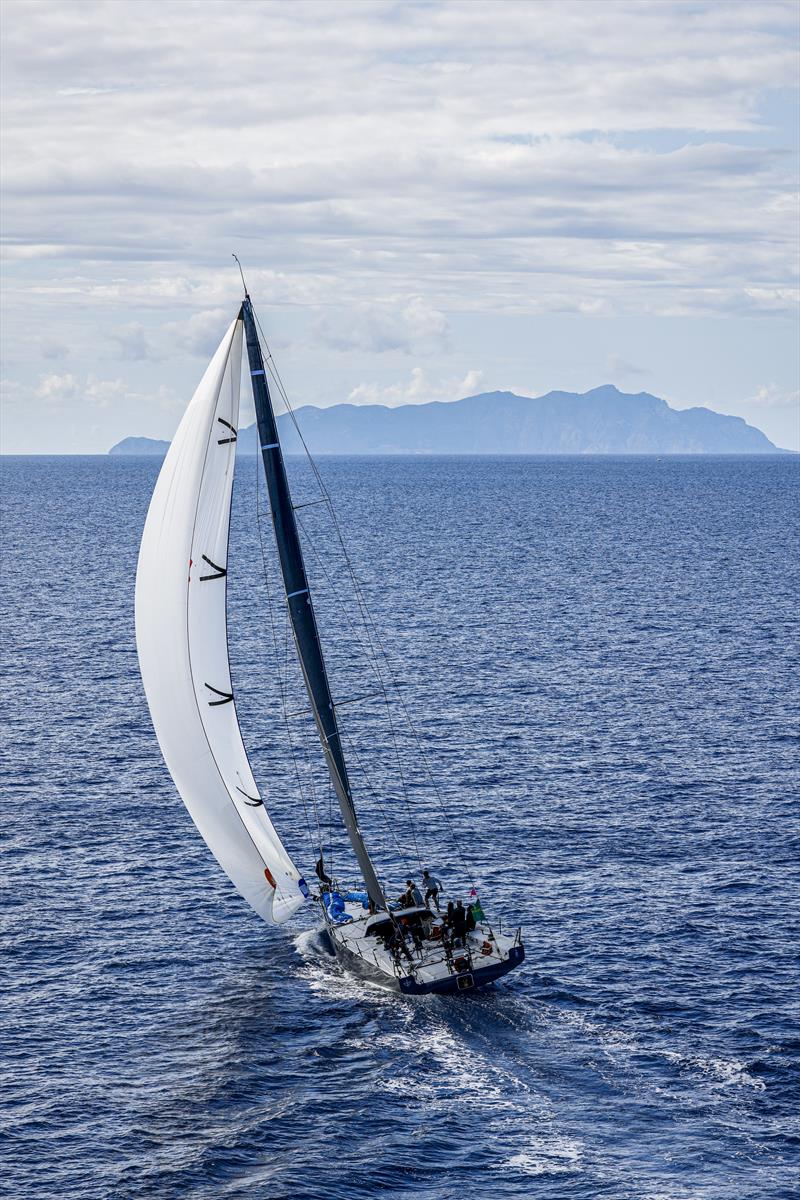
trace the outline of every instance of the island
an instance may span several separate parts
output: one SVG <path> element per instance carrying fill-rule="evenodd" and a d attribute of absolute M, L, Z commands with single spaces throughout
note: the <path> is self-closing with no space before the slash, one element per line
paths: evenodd
<path fill-rule="evenodd" d="M 704 407 L 675 410 L 662 399 L 645 392 L 628 395 L 612 385 L 604 385 L 583 393 L 556 391 L 534 398 L 503 391 L 484 393 L 455 401 L 396 406 L 337 404 L 323 409 L 308 405 L 295 409 L 295 417 L 310 452 L 319 454 L 399 455 L 522 455 L 769 454 L 784 453 L 759 430 L 738 417 L 721 414 Z M 170 443 L 142 437 L 127 437 L 108 451 L 116 455 L 164 455 Z M 278 417 L 279 431 L 286 454 L 303 451 L 300 438 L 288 414 Z M 258 446 L 254 424 L 239 431 L 239 452 L 255 453 Z"/>

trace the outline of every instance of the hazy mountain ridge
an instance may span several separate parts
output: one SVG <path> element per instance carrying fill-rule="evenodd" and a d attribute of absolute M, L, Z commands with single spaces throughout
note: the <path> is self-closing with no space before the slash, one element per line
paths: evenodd
<path fill-rule="evenodd" d="M 535 399 L 508 392 L 484 393 L 453 402 L 438 402 L 389 408 L 377 405 L 338 404 L 325 409 L 305 405 L 294 412 L 309 449 L 314 453 L 351 454 L 734 454 L 781 452 L 761 431 L 747 424 L 742 418 L 720 414 L 703 407 L 675 411 L 664 400 L 648 393 L 626 394 L 609 384 L 581 394 L 553 391 Z M 169 442 L 137 437 L 125 439 L 110 449 L 111 454 L 165 454 Z M 300 440 L 288 414 L 277 418 L 284 450 L 291 454 L 302 449 Z M 240 452 L 255 452 L 257 445 L 255 425 L 239 431 Z"/>

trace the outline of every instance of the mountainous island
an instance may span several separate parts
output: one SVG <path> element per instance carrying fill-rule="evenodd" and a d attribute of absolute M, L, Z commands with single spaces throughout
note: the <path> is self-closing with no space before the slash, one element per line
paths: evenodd
<path fill-rule="evenodd" d="M 676 410 L 651 393 L 626 394 L 609 384 L 579 394 L 554 390 L 536 399 L 501 391 L 476 395 L 457 401 L 395 406 L 339 404 L 326 408 L 302 406 L 294 414 L 311 453 L 377 455 L 404 454 L 570 455 L 575 454 L 767 454 L 782 453 L 764 434 L 738 417 L 723 415 L 703 407 Z M 170 443 L 142 437 L 128 437 L 111 448 L 109 454 L 165 454 Z M 303 448 L 288 414 L 278 417 L 279 432 L 286 453 L 297 453 Z M 239 432 L 239 451 L 252 454 L 257 450 L 256 428 L 254 424 Z"/>

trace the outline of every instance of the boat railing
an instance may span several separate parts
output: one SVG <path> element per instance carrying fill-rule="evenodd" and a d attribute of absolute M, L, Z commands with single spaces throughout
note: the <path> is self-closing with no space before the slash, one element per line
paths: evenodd
<path fill-rule="evenodd" d="M 434 945 L 429 948 L 415 948 L 411 952 L 416 960 L 406 963 L 389 955 L 394 976 L 399 979 L 403 977 L 409 966 L 414 975 L 421 966 L 430 968 L 445 964 L 451 974 L 457 973 L 453 962 L 454 954 L 453 950 L 448 950 L 442 946 L 442 953 L 436 954 Z M 376 948 L 365 949 L 356 942 L 349 944 L 349 949 L 365 961 L 371 958 L 377 970 L 385 970 L 385 964 L 378 960 Z M 463 946 L 456 949 L 455 954 L 466 956 L 470 971 L 475 969 L 475 956 L 469 944 L 465 942 Z M 513 946 L 521 945 L 521 927 L 517 927 Z M 495 941 L 494 948 L 502 961 L 507 956 Z M 429 952 L 433 949 L 434 953 Z"/>
<path fill-rule="evenodd" d="M 375 947 L 366 952 L 356 942 L 348 946 L 349 951 L 367 962 L 371 956 L 376 967 L 381 971 L 385 970 L 384 966 L 378 959 Z M 398 978 L 401 977 L 400 963 L 391 958 L 393 974 Z"/>
<path fill-rule="evenodd" d="M 423 950 L 412 951 L 417 961 L 408 964 L 413 971 L 422 966 L 435 966 L 441 963 L 445 963 L 452 968 L 452 964 L 445 953 L 432 957 Z M 391 957 L 393 973 L 399 978 L 404 974 L 402 968 L 406 965 L 402 959 L 396 960 Z M 357 944 L 350 947 L 360 957 L 368 959 L 370 954 L 364 952 Z M 375 964 L 379 969 L 383 969 L 377 958 L 376 950 L 372 948 L 371 956 Z M 466 947 L 464 953 L 468 954 L 470 962 L 472 966 L 472 958 L 471 953 Z"/>

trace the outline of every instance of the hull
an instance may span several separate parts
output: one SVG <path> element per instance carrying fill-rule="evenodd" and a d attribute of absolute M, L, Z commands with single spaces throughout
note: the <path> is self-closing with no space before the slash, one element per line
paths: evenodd
<path fill-rule="evenodd" d="M 391 991 L 401 992 L 400 983 L 398 978 L 383 971 L 369 963 L 361 956 L 350 951 L 327 929 L 332 947 L 337 959 L 346 970 L 357 977 L 368 980 Z"/>
<path fill-rule="evenodd" d="M 379 944 L 369 938 L 366 915 L 348 905 L 347 921 L 337 925 L 326 920 L 326 929 L 336 956 L 347 970 L 357 976 L 404 995 L 455 994 L 477 991 L 491 984 L 522 964 L 526 955 L 519 931 L 514 937 L 493 933 L 488 925 L 479 926 L 467 941 L 466 948 L 446 953 L 441 945 L 424 943 L 412 949 L 410 944 L 404 957 L 391 955 Z M 491 944 L 492 949 L 489 955 L 480 948 Z"/>
<path fill-rule="evenodd" d="M 505 962 L 474 968 L 470 971 L 453 974 L 443 980 L 419 983 L 409 976 L 399 981 L 399 990 L 404 994 L 414 995 L 429 994 L 455 994 L 478 990 L 494 982 L 520 965 L 525 958 L 524 945 L 520 944 L 509 951 L 508 957 Z"/>

